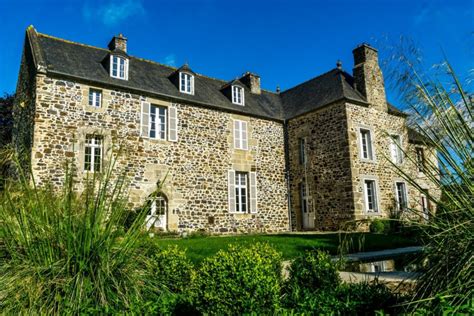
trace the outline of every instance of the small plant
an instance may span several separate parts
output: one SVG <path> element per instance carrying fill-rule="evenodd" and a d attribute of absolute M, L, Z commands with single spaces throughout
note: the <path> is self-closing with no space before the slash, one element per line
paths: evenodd
<path fill-rule="evenodd" d="M 270 314 L 278 308 L 280 297 L 281 267 L 281 255 L 267 244 L 258 243 L 250 246 L 234 246 L 230 245 L 227 251 L 222 250 L 212 257 L 206 258 L 198 269 L 194 286 L 194 304 L 198 311 L 204 314 L 216 314 L 233 315 L 247 313 Z"/>
<path fill-rule="evenodd" d="M 380 233 L 385 233 L 385 225 L 383 221 L 379 219 L 374 219 L 370 224 L 369 228 L 371 233 L 377 233 L 382 234 Z"/>

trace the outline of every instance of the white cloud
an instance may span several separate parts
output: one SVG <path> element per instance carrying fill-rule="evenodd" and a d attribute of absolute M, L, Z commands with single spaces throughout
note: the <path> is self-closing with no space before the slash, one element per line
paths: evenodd
<path fill-rule="evenodd" d="M 164 64 L 172 66 L 176 66 L 176 58 L 175 54 L 170 54 L 168 55 L 164 58 L 163 63 Z"/>
<path fill-rule="evenodd" d="M 141 16 L 145 15 L 145 10 L 141 1 L 142 0 L 111 0 L 106 2 L 100 2 L 96 6 L 96 1 L 92 5 L 89 3 L 84 4 L 82 11 L 83 17 L 88 21 L 92 21 L 97 20 L 103 24 L 107 26 L 113 26 L 118 24 L 128 18 L 135 15 Z"/>

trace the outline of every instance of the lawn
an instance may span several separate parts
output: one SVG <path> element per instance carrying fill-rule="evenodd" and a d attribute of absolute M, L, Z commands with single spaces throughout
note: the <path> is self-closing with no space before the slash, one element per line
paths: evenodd
<path fill-rule="evenodd" d="M 205 258 L 214 254 L 221 249 L 226 249 L 229 244 L 238 244 L 243 245 L 258 242 L 266 242 L 282 253 L 284 259 L 293 259 L 305 250 L 320 249 L 326 250 L 333 254 L 337 254 L 341 241 L 349 241 L 349 252 L 380 250 L 385 249 L 403 247 L 417 245 L 416 241 L 412 238 L 405 237 L 398 235 L 389 235 L 366 233 L 316 233 L 312 234 L 294 234 L 260 235 L 222 236 L 196 236 L 185 238 L 153 237 L 159 246 L 177 245 L 183 249 L 187 249 L 188 256 L 193 262 L 198 263 Z"/>

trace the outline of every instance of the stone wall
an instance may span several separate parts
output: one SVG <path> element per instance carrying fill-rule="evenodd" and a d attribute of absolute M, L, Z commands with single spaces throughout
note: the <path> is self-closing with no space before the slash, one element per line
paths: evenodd
<path fill-rule="evenodd" d="M 25 40 L 24 49 L 22 56 L 13 109 L 13 119 L 12 142 L 16 149 L 21 166 L 25 173 L 29 169 L 31 158 L 31 151 L 33 143 L 34 120 L 36 109 L 35 110 L 36 90 L 36 79 L 33 58 L 28 40 Z"/>
<path fill-rule="evenodd" d="M 407 187 L 408 203 L 410 208 L 421 210 L 420 193 L 403 178 L 390 161 L 390 145 L 391 139 L 389 135 L 397 134 L 401 136 L 402 146 L 405 156 L 399 168 L 409 175 L 436 196 L 439 194 L 434 185 L 428 181 L 424 175 L 418 171 L 416 164 L 415 145 L 409 143 L 405 117 L 392 115 L 373 107 L 369 108 L 349 103 L 346 106 L 350 148 L 351 171 L 354 192 L 355 218 L 359 219 L 370 218 L 370 216 L 379 216 L 388 217 L 395 209 L 395 181 L 405 182 Z M 365 212 L 365 206 L 363 188 L 363 178 L 370 178 L 375 179 L 378 187 L 379 214 L 370 215 Z M 372 130 L 373 140 L 372 140 L 375 156 L 373 161 L 361 160 L 360 149 L 359 128 L 363 127 Z M 435 159 L 434 153 L 427 148 L 425 150 L 427 159 Z"/>
<path fill-rule="evenodd" d="M 79 168 L 79 183 L 87 176 L 83 171 L 84 143 L 85 135 L 95 133 L 103 135 L 106 152 L 114 145 L 122 145 L 125 150 L 119 158 L 118 169 L 126 171 L 130 184 L 130 207 L 139 207 L 156 188 L 156 183 L 166 177 L 163 190 L 169 201 L 168 226 L 170 230 L 204 230 L 215 233 L 256 232 L 276 232 L 289 230 L 286 190 L 283 124 L 277 122 L 233 114 L 185 104 L 176 104 L 178 115 L 178 142 L 148 139 L 140 137 L 140 116 L 141 102 L 145 101 L 164 106 L 171 106 L 169 102 L 123 91 L 106 89 L 102 87 L 91 87 L 102 90 L 102 107 L 98 109 L 88 106 L 88 91 L 91 86 L 84 83 L 63 80 L 37 75 L 37 100 L 32 167 L 36 180 L 41 184 L 49 182 L 60 188 L 64 180 L 64 164 L 67 158 L 72 159 Z M 237 214 L 228 212 L 228 173 L 230 169 L 241 171 L 253 171 L 257 172 L 258 210 L 256 214 Z M 232 119 L 247 120 L 249 127 L 249 151 L 233 150 Z"/>
<path fill-rule="evenodd" d="M 315 216 L 315 228 L 319 230 L 337 230 L 342 222 L 353 219 L 353 203 L 351 173 L 347 134 L 347 121 L 344 102 L 339 102 L 313 112 L 305 114 L 289 121 L 288 125 L 289 147 L 289 160 L 291 179 L 291 203 L 292 225 L 293 229 L 302 229 L 300 185 L 304 178 L 308 187 L 310 196 L 309 205 L 310 210 Z M 306 138 L 306 152 L 307 160 L 306 167 L 299 162 L 299 138 Z"/>

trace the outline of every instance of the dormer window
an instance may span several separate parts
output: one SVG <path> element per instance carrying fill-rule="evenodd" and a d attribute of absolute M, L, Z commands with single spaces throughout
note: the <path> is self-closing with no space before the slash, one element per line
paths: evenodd
<path fill-rule="evenodd" d="M 194 94 L 194 77 L 192 74 L 184 72 L 180 72 L 179 74 L 180 82 L 179 87 L 180 85 L 180 92 L 190 94 Z"/>
<path fill-rule="evenodd" d="M 232 88 L 232 103 L 239 105 L 244 105 L 244 90 L 242 87 L 235 85 L 233 85 Z"/>
<path fill-rule="evenodd" d="M 128 59 L 115 55 L 111 55 L 110 62 L 110 77 L 126 80 L 128 80 Z"/>

